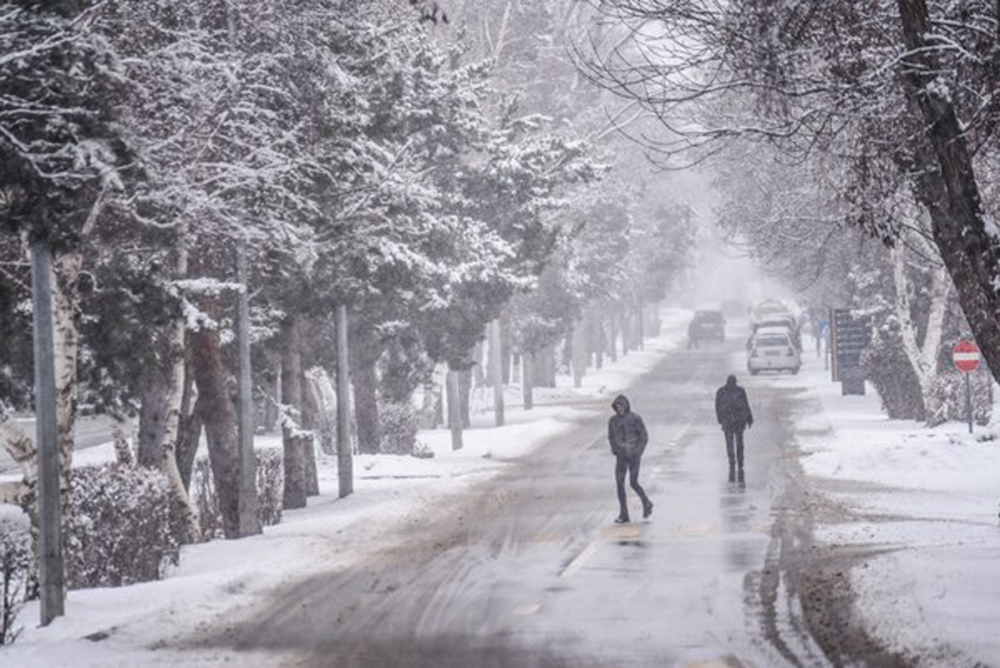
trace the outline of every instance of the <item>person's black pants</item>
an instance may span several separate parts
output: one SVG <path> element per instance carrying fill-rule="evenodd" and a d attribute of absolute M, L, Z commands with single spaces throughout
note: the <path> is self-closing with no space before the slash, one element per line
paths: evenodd
<path fill-rule="evenodd" d="M 625 485 L 626 472 L 628 474 L 630 487 L 638 494 L 642 502 L 644 510 L 650 505 L 649 499 L 638 481 L 641 461 L 641 457 L 629 457 L 618 455 L 616 459 L 616 465 L 615 474 L 618 498 L 620 506 L 620 517 L 625 518 L 629 517 Z"/>
<path fill-rule="evenodd" d="M 727 455 L 730 469 L 737 465 L 739 469 L 742 469 L 744 464 L 744 441 L 743 436 L 744 429 L 724 429 Z"/>

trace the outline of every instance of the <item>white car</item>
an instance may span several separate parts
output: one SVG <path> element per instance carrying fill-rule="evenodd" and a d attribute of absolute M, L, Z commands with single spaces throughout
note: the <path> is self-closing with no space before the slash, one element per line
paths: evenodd
<path fill-rule="evenodd" d="M 788 329 L 784 327 L 762 327 L 756 331 L 753 336 L 748 354 L 747 367 L 751 375 L 756 375 L 762 371 L 789 371 L 794 374 L 798 373 L 801 366 L 801 356 Z"/>

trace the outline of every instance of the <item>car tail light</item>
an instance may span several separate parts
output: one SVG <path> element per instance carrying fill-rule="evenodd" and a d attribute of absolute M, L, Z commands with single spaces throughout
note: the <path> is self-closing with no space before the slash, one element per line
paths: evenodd
<path fill-rule="evenodd" d="M 759 355 L 757 349 L 753 349 L 751 352 L 751 357 L 753 358 L 757 358 Z"/>
<path fill-rule="evenodd" d="M 792 348 L 790 346 L 787 350 L 787 355 L 790 356 L 794 356 L 794 352 Z"/>

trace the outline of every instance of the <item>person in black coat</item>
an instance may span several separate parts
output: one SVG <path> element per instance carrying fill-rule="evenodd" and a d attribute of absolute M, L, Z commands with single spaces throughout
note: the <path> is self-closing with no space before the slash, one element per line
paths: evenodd
<path fill-rule="evenodd" d="M 743 479 L 744 451 L 743 431 L 753 425 L 753 416 L 745 390 L 737 384 L 736 375 L 729 375 L 725 385 L 719 388 L 716 394 L 715 405 L 717 419 L 725 435 L 726 449 L 729 465 L 729 477 L 732 482 L 737 465 L 740 479 Z"/>
<path fill-rule="evenodd" d="M 641 416 L 631 411 L 628 399 L 623 395 L 618 395 L 611 405 L 616 414 L 610 418 L 608 426 L 608 438 L 612 453 L 616 458 L 615 474 L 620 511 L 615 523 L 624 523 L 630 521 L 624 481 L 627 472 L 631 488 L 640 496 L 643 508 L 643 517 L 650 517 L 653 505 L 638 481 L 641 459 L 648 440 L 648 434 Z"/>

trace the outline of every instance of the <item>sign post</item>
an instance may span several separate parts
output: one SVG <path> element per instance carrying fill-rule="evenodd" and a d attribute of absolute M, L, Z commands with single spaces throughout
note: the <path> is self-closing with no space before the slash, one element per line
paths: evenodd
<path fill-rule="evenodd" d="M 849 309 L 833 309 L 830 317 L 831 333 L 831 353 L 832 381 L 842 383 L 842 395 L 865 395 L 865 376 L 861 361 L 863 351 L 870 342 L 870 325 L 868 319 L 863 317 L 855 317 Z"/>
<path fill-rule="evenodd" d="M 970 374 L 979 368 L 981 357 L 980 351 L 975 342 L 968 340 L 959 340 L 953 348 L 952 357 L 954 367 L 965 375 L 966 403 L 966 409 L 969 433 L 973 434 L 973 412 L 972 407 Z"/>

